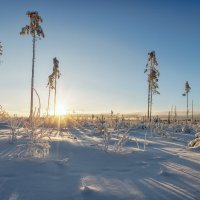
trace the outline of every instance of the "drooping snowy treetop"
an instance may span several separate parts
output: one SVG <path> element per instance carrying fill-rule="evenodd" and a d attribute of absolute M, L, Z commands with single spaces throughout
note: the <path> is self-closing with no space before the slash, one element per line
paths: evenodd
<path fill-rule="evenodd" d="M 44 33 L 40 25 L 43 21 L 41 17 L 39 15 L 37 11 L 31 11 L 33 12 L 28 11 L 26 14 L 30 19 L 30 24 L 25 26 L 26 27 L 23 27 L 20 33 L 20 35 L 30 34 L 34 37 L 36 35 L 40 37 L 45 37 Z"/>

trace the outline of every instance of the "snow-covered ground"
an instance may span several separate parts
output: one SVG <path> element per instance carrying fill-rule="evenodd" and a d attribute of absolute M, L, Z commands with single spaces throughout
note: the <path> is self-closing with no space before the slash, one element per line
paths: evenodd
<path fill-rule="evenodd" d="M 196 200 L 200 199 L 200 151 L 197 149 L 191 149 L 187 148 L 188 142 L 194 138 L 194 134 L 187 134 L 177 133 L 169 137 L 162 137 L 157 135 L 153 135 L 148 131 L 140 129 L 134 129 L 130 130 L 129 140 L 118 151 L 114 151 L 114 145 L 124 134 L 113 135 L 108 147 L 108 151 L 105 151 L 103 137 L 85 128 L 72 128 L 67 131 L 55 136 L 51 138 L 50 144 L 51 146 L 49 155 L 44 158 L 21 157 L 19 152 L 23 150 L 23 145 L 25 141 L 24 137 L 18 138 L 15 143 L 11 143 L 9 139 L 9 130 L 5 129 L 1 126 L 0 133 L 0 200 L 96 200 L 100 199 L 119 200 L 125 200 L 142 199 L 155 200 L 168 199 L 172 200 L 181 199 Z M 146 134 L 146 143 L 144 141 Z"/>

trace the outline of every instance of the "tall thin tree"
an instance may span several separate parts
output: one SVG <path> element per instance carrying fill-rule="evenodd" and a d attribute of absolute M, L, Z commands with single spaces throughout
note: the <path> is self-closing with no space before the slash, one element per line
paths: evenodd
<path fill-rule="evenodd" d="M 49 74 L 48 81 L 47 87 L 49 88 L 48 100 L 47 115 L 48 117 L 49 113 L 50 101 L 50 98 L 51 90 L 55 89 L 54 84 L 54 77 L 55 77 L 53 73 L 50 75 Z"/>
<path fill-rule="evenodd" d="M 192 119 L 192 124 L 194 120 L 193 113 L 193 99 L 192 102 L 192 117 L 191 121 Z"/>
<path fill-rule="evenodd" d="M 185 86 L 185 91 L 182 95 L 187 97 L 187 104 L 186 117 L 187 123 L 188 121 L 189 108 L 188 101 L 188 96 L 190 95 L 188 95 L 191 89 L 190 85 L 189 85 L 188 81 L 186 81 Z"/>
<path fill-rule="evenodd" d="M 4 54 L 3 53 L 3 47 L 1 41 L 0 43 L 0 55 Z"/>
<path fill-rule="evenodd" d="M 0 56 L 2 56 L 3 52 L 3 47 L 1 41 L 0 43 Z"/>
<path fill-rule="evenodd" d="M 177 120 L 177 112 L 176 107 L 175 105 L 174 114 L 174 122 L 178 121 Z"/>
<path fill-rule="evenodd" d="M 28 11 L 26 14 L 28 17 L 30 21 L 29 25 L 27 25 L 21 29 L 20 35 L 30 34 L 32 37 L 33 52 L 32 63 L 32 67 L 31 84 L 31 95 L 30 112 L 30 119 L 32 123 L 33 111 L 33 99 L 34 81 L 34 74 L 35 56 L 35 47 L 36 37 L 43 38 L 44 38 L 44 33 L 40 25 L 43 21 L 41 17 L 39 15 L 37 11 Z"/>
<path fill-rule="evenodd" d="M 158 85 L 158 79 L 160 75 L 160 74 L 157 67 L 158 65 L 156 58 L 155 51 L 153 51 L 148 53 L 148 61 L 146 65 L 146 68 L 144 72 L 147 73 L 148 77 L 148 109 L 147 116 L 149 121 L 151 121 L 152 109 L 152 102 L 153 94 L 160 94 L 157 89 L 159 88 Z"/>
<path fill-rule="evenodd" d="M 59 79 L 61 75 L 60 71 L 59 70 L 59 65 L 58 67 L 59 62 L 56 57 L 53 59 L 54 68 L 53 66 L 54 81 L 55 85 L 54 83 L 54 117 L 56 113 L 56 102 L 57 88 L 57 77 Z"/>

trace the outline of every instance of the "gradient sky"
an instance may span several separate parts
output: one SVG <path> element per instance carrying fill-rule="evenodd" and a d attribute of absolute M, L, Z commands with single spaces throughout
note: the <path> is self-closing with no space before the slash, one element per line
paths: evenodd
<path fill-rule="evenodd" d="M 58 83 L 58 101 L 65 105 L 67 110 L 95 113 L 108 112 L 112 109 L 116 112 L 124 113 L 143 112 L 147 111 L 147 76 L 144 72 L 144 68 L 147 62 L 147 53 L 155 49 L 161 75 L 159 85 L 161 95 L 153 96 L 153 111 L 169 111 L 172 105 L 176 105 L 178 110 L 184 110 L 186 106 L 186 98 L 182 96 L 187 79 L 192 89 L 189 98 L 190 104 L 193 98 L 195 110 L 200 111 L 200 11 L 200 0 L 194 0 L 94 0 L 36 0 L 32 1 L 26 0 L 0 0 L 1 9 L 0 16 L 1 29 L 0 34 L 0 39 L 4 47 L 4 54 L 1 58 L 0 71 L 0 103 L 8 111 L 14 113 L 28 114 L 30 105 L 30 91 L 32 48 L 31 36 L 20 36 L 19 33 L 22 27 L 29 23 L 25 12 L 37 10 L 43 19 L 42 27 L 46 35 L 44 39 L 37 41 L 36 46 L 35 81 L 35 87 L 41 98 L 43 114 L 47 106 L 48 91 L 46 87 L 48 76 L 52 71 L 53 65 L 52 58 L 57 57 L 60 63 L 61 78 Z M 34 103 L 37 107 L 37 98 Z"/>

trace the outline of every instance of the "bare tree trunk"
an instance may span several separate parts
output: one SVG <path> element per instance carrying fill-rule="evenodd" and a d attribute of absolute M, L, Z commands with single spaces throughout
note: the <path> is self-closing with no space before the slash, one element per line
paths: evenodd
<path fill-rule="evenodd" d="M 170 110 L 168 113 L 168 123 L 169 125 L 171 121 L 171 117 L 170 119 L 171 115 Z"/>
<path fill-rule="evenodd" d="M 176 107 L 175 105 L 174 116 L 174 120 L 176 123 L 177 119 L 177 116 Z"/>
<path fill-rule="evenodd" d="M 188 122 L 188 112 L 189 114 L 188 105 L 188 91 L 186 95 L 187 95 L 187 124 Z"/>
<path fill-rule="evenodd" d="M 35 34 L 34 32 L 33 41 L 33 50 L 32 65 L 32 70 L 31 85 L 31 97 L 30 112 L 30 120 L 32 124 L 33 112 L 33 95 L 34 81 L 34 71 L 35 57 L 35 45 L 36 37 L 35 39 Z"/>
<path fill-rule="evenodd" d="M 148 120 L 149 122 L 150 116 L 150 84 L 148 80 L 148 113 L 147 111 L 148 115 L 147 113 Z"/>
<path fill-rule="evenodd" d="M 170 116 L 171 114 L 170 119 L 171 120 L 170 123 L 171 123 L 173 119 L 173 106 L 172 104 L 171 109 Z"/>
<path fill-rule="evenodd" d="M 38 93 L 34 87 L 33 89 L 35 92 L 38 98 L 39 104 L 39 106 L 37 116 L 39 116 L 40 117 L 41 105 L 40 97 Z"/>
<path fill-rule="evenodd" d="M 50 86 L 49 89 L 48 101 L 47 114 L 47 118 L 49 115 L 49 111 L 50 99 Z"/>
<path fill-rule="evenodd" d="M 54 117 L 56 114 L 56 74 L 55 76 L 55 87 L 54 100 Z"/>
<path fill-rule="evenodd" d="M 150 121 L 151 123 L 152 113 L 152 88 L 150 91 Z"/>
<path fill-rule="evenodd" d="M 193 122 L 193 99 L 192 101 L 192 124 Z"/>

